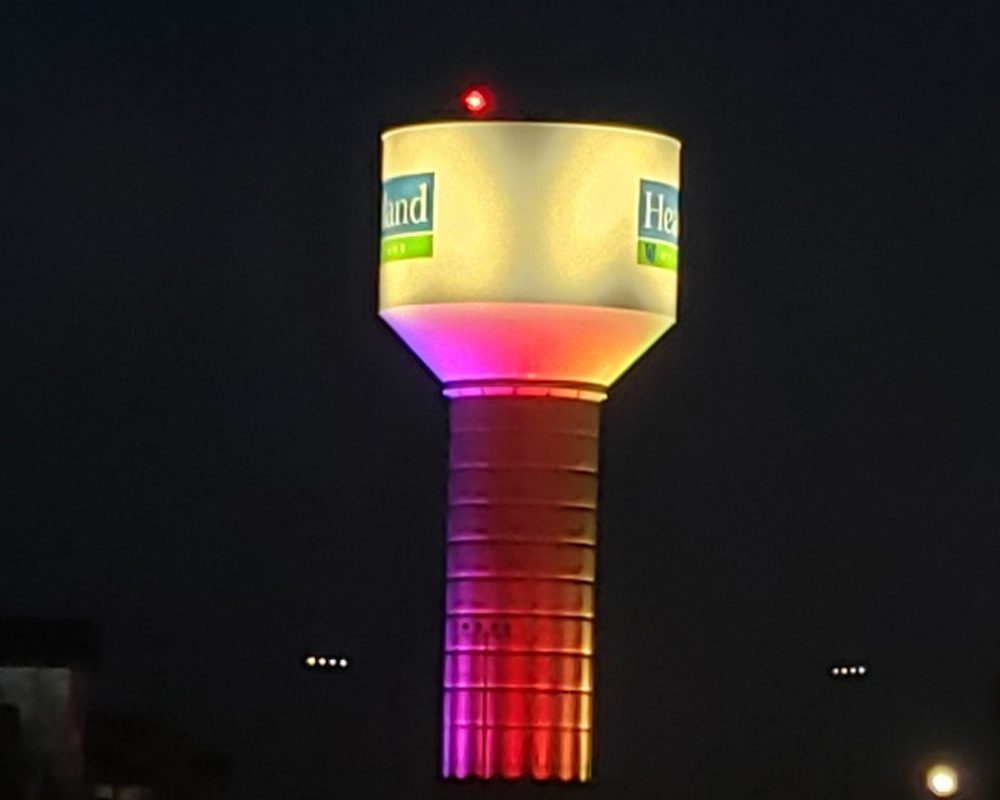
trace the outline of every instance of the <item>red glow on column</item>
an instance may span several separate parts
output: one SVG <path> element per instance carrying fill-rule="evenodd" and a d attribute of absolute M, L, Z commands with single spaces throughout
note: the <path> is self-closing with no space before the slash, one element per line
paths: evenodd
<path fill-rule="evenodd" d="M 461 396 L 452 399 L 445 644 L 443 770 L 444 777 L 586 781 L 590 775 L 594 558 L 596 532 L 598 406 L 596 401 L 532 396 Z"/>

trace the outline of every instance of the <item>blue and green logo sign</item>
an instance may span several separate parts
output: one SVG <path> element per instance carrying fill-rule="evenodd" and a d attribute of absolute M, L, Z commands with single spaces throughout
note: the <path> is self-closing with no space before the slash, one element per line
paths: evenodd
<path fill-rule="evenodd" d="M 638 218 L 638 244 L 637 259 L 639 264 L 677 270 L 678 265 L 679 195 L 678 188 L 662 183 L 641 179 Z"/>
<path fill-rule="evenodd" d="M 381 262 L 433 256 L 434 178 L 434 173 L 422 173 L 395 177 L 383 182 L 381 221 Z"/>

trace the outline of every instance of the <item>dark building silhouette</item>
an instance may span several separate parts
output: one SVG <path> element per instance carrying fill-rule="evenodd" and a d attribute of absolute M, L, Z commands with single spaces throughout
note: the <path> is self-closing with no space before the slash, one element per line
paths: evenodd
<path fill-rule="evenodd" d="M 104 800 L 218 800 L 224 796 L 231 771 L 230 759 L 227 755 L 203 750 L 187 736 L 154 718 L 139 714 L 97 712 L 88 719 L 87 770 L 92 797 Z"/>
<path fill-rule="evenodd" d="M 88 711 L 86 690 L 99 657 L 95 625 L 85 621 L 20 618 L 0 618 L 0 800 L 76 800 L 80 798 L 100 798 L 104 800 L 217 800 L 224 797 L 232 765 L 227 755 L 203 750 L 183 734 L 150 717 L 139 714 Z"/>
<path fill-rule="evenodd" d="M 86 621 L 0 618 L 0 798 L 15 800 L 67 800 L 81 796 L 84 789 L 84 749 L 87 678 L 97 660 L 97 639 L 94 626 Z"/>

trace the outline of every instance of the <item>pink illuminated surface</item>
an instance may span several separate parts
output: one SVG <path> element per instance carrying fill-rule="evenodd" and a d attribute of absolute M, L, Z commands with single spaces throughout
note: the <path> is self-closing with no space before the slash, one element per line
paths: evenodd
<path fill-rule="evenodd" d="M 390 307 L 379 313 L 443 383 L 482 380 L 560 381 L 609 386 L 667 330 L 674 320 L 655 313 L 617 308 L 539 303 L 445 303 Z"/>

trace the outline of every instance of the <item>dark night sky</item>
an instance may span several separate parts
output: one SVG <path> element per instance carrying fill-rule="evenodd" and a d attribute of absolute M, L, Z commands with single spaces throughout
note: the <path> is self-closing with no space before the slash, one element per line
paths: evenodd
<path fill-rule="evenodd" d="M 7 4 L 0 24 L 0 355 L 3 407 L 0 613 L 95 617 L 105 645 L 96 702 L 149 710 L 236 757 L 238 798 L 472 797 L 479 789 L 435 783 L 447 408 L 431 377 L 375 317 L 378 131 L 388 123 L 448 114 L 466 80 L 488 78 L 511 114 L 631 122 L 667 130 L 684 140 L 682 322 L 610 395 L 603 433 L 596 786 L 554 792 L 584 798 L 908 797 L 922 758 L 949 751 L 974 771 L 982 798 L 1000 782 L 1000 587 L 997 276 L 1000 265 L 1000 16 L 986 4 L 831 5 L 821 14 L 800 3 L 677 6 L 547 1 L 531 3 L 190 4 L 105 2 Z M 297 661 L 306 646 L 325 646 L 353 657 L 353 670 L 325 677 L 304 673 Z M 831 682 L 827 666 L 853 657 L 869 659 L 873 675 L 862 686 Z M 486 796 L 536 796 L 531 786 Z"/>

